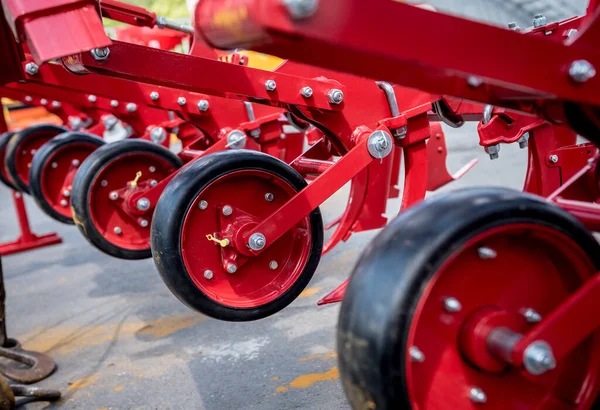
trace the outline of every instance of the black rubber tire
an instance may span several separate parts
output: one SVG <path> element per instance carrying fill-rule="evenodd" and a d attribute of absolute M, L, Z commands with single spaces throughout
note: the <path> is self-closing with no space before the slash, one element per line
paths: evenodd
<path fill-rule="evenodd" d="M 226 174 L 239 170 L 251 169 L 264 171 L 282 178 L 298 191 L 302 190 L 307 184 L 300 174 L 285 163 L 271 156 L 259 152 L 244 150 L 234 150 L 215 153 L 199 159 L 182 170 L 167 186 L 156 206 L 151 231 L 151 244 L 155 264 L 164 282 L 175 296 L 188 307 L 214 318 L 227 321 L 251 321 L 267 317 L 281 310 L 297 298 L 311 280 L 320 260 L 323 243 L 323 225 L 319 207 L 310 213 L 310 228 L 312 237 L 310 256 L 302 273 L 289 290 L 278 298 L 262 306 L 251 308 L 234 308 L 220 304 L 209 298 L 196 287 L 187 272 L 181 253 L 180 240 L 184 218 L 197 195 L 214 180 Z"/>
<path fill-rule="evenodd" d="M 12 181 L 8 178 L 8 172 L 5 167 L 6 163 L 5 164 L 7 146 L 10 139 L 17 131 L 10 131 L 4 133 L 0 135 L 0 155 L 3 161 L 1 166 L 5 168 L 0 171 L 0 182 L 1 182 L 10 189 L 15 191 L 19 191 L 19 190 Z"/>
<path fill-rule="evenodd" d="M 70 144 L 84 144 L 99 147 L 103 146 L 106 142 L 101 138 L 95 135 L 78 131 L 69 131 L 61 134 L 55 137 L 41 147 L 34 155 L 30 172 L 29 181 L 30 193 L 40 208 L 49 216 L 55 220 L 67 224 L 74 224 L 73 219 L 57 212 L 47 200 L 43 193 L 41 177 L 44 169 L 48 164 L 49 159 L 53 156 L 56 151 Z"/>
<path fill-rule="evenodd" d="M 428 282 L 443 262 L 471 238 L 493 227 L 521 222 L 541 224 L 568 235 L 588 254 L 596 269 L 600 269 L 600 246 L 586 228 L 572 216 L 544 200 L 528 194 L 501 188 L 472 188 L 440 195 L 416 205 L 399 216 L 377 236 L 363 253 L 354 270 L 342 304 L 337 333 L 337 344 L 341 377 L 345 392 L 354 409 L 403 410 L 411 409 L 405 377 L 406 342 L 414 311 Z"/>
<path fill-rule="evenodd" d="M 6 168 L 10 177 L 18 189 L 23 192 L 29 193 L 29 180 L 23 180 L 18 174 L 16 167 L 16 156 L 20 150 L 20 146 L 28 140 L 35 138 L 41 133 L 50 137 L 50 138 L 68 131 L 67 128 L 50 124 L 41 124 L 31 126 L 13 135 L 8 143 L 5 159 Z"/>
<path fill-rule="evenodd" d="M 179 157 L 164 147 L 148 141 L 139 139 L 127 139 L 107 144 L 94 151 L 81 165 L 72 184 L 71 203 L 75 224 L 92 245 L 109 255 L 117 258 L 131 260 L 146 259 L 152 256 L 150 248 L 142 250 L 132 250 L 122 248 L 106 240 L 93 224 L 90 213 L 90 189 L 96 177 L 108 164 L 121 156 L 137 152 L 149 153 L 165 159 L 177 169 L 184 165 Z"/>

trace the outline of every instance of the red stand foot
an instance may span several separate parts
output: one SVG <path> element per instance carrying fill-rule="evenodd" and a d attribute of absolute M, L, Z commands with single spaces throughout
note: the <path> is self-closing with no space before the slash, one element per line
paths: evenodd
<path fill-rule="evenodd" d="M 0 244 L 0 255 L 2 256 L 17 253 L 61 243 L 63 239 L 55 233 L 38 236 L 32 233 L 30 228 L 24 201 L 20 192 L 13 192 L 13 200 L 17 215 L 21 233 L 17 240 L 8 243 Z"/>

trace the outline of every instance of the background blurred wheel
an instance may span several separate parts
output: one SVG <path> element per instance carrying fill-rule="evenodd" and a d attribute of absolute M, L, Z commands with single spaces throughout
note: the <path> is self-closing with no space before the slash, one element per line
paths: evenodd
<path fill-rule="evenodd" d="M 15 191 L 19 190 L 10 179 L 10 177 L 7 171 L 6 166 L 5 159 L 7 148 L 8 143 L 10 139 L 16 132 L 14 131 L 10 131 L 4 133 L 0 135 L 0 181 L 6 186 L 11 189 Z"/>
<path fill-rule="evenodd" d="M 592 335 L 558 363 L 556 368 L 541 376 L 533 376 L 523 369 L 514 368 L 490 353 L 488 346 L 490 331 L 501 327 L 522 335 L 551 312 L 600 269 L 600 246 L 583 226 L 570 215 L 538 197 L 498 188 L 494 189 L 470 189 L 437 196 L 406 211 L 380 233 L 361 257 L 354 271 L 342 305 L 337 336 L 340 370 L 345 391 L 354 409 L 472 409 L 478 406 L 496 410 L 515 409 L 589 409 L 598 394 L 597 376 L 600 369 L 599 334 Z"/>
<path fill-rule="evenodd" d="M 44 144 L 57 135 L 68 131 L 65 127 L 48 124 L 40 124 L 31 126 L 13 135 L 8 143 L 7 150 L 5 157 L 6 168 L 11 179 L 16 187 L 21 191 L 29 193 L 29 175 L 33 157 L 36 152 Z"/>
<path fill-rule="evenodd" d="M 131 139 L 107 144 L 93 152 L 81 165 L 74 179 L 71 200 L 73 219 L 82 233 L 95 247 L 112 256 L 124 259 L 142 259 L 151 257 L 150 244 L 150 226 L 153 216 L 151 209 L 141 215 L 126 208 L 123 198 L 134 190 L 148 189 L 177 170 L 182 166 L 182 161 L 172 152 L 161 146 L 145 140 Z M 141 177 L 135 178 L 139 172 Z"/>
<path fill-rule="evenodd" d="M 321 215 L 318 208 L 258 256 L 253 256 L 241 239 L 243 235 L 283 205 L 307 184 L 301 176 L 285 163 L 271 156 L 257 152 L 241 150 L 218 152 L 196 160 L 180 172 L 167 186 L 156 206 L 152 227 L 152 252 L 156 266 L 166 284 L 183 303 L 202 313 L 218 319 L 230 321 L 247 321 L 259 319 L 274 314 L 288 305 L 298 296 L 310 281 L 319 262 L 323 244 L 323 229 Z M 232 237 L 224 248 L 208 238 L 207 234 L 222 239 L 228 233 Z"/>
<path fill-rule="evenodd" d="M 80 165 L 89 155 L 106 142 L 97 136 L 83 132 L 66 132 L 51 139 L 38 150 L 33 157 L 29 178 L 30 190 L 31 194 L 40 208 L 48 215 L 57 221 L 68 224 L 74 224 L 70 204 L 70 200 L 73 180 Z"/>

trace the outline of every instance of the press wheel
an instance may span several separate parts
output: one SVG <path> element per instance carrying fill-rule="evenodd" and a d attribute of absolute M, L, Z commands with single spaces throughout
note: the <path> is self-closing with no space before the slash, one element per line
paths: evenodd
<path fill-rule="evenodd" d="M 94 150 L 105 144 L 104 140 L 94 135 L 83 132 L 66 132 L 51 139 L 38 150 L 33 157 L 29 180 L 31 194 L 38 205 L 47 215 L 60 222 L 67 224 L 74 224 L 70 204 L 70 199 L 73 180 L 80 165 Z"/>
<path fill-rule="evenodd" d="M 40 124 L 31 126 L 14 134 L 9 140 L 5 157 L 6 168 L 11 180 L 18 189 L 23 192 L 29 193 L 29 175 L 34 154 L 47 142 L 54 137 L 60 134 L 68 131 L 66 128 L 50 124 Z"/>
<path fill-rule="evenodd" d="M 125 204 L 127 196 L 135 192 L 147 190 L 179 169 L 183 163 L 175 154 L 161 146 L 144 140 L 132 139 L 106 144 L 92 153 L 81 165 L 73 182 L 71 202 L 74 221 L 80 230 L 89 241 L 100 250 L 114 257 L 125 259 L 142 259 L 151 257 L 150 244 L 150 226 L 153 216 L 152 208 L 142 213 L 137 213 L 128 208 Z M 118 192 L 118 197 L 111 196 Z"/>
<path fill-rule="evenodd" d="M 598 393 L 597 376 L 600 370 L 600 334 L 594 334 L 558 363 L 556 368 L 540 376 L 534 376 L 522 369 L 512 367 L 491 354 L 485 338 L 480 340 L 477 325 L 483 320 L 522 334 L 557 307 L 600 268 L 600 246 L 583 226 L 569 214 L 536 197 L 504 189 L 470 189 L 437 196 L 406 211 L 379 234 L 360 259 L 354 271 L 342 305 L 338 330 L 338 351 L 344 390 L 355 409 L 415 409 L 426 410 L 449 409 L 590 409 Z"/>
<path fill-rule="evenodd" d="M 294 300 L 311 280 L 320 258 L 323 241 L 323 229 L 320 211 L 316 209 L 291 230 L 257 256 L 250 254 L 242 238 L 247 232 L 283 205 L 307 184 L 304 179 L 294 170 L 282 161 L 262 153 L 241 150 L 215 153 L 197 160 L 181 171 L 169 184 L 157 204 L 152 226 L 152 251 L 155 263 L 163 279 L 172 292 L 185 304 L 202 313 L 218 319 L 230 321 L 247 321 L 259 319 L 276 313 Z M 207 234 L 221 240 L 227 239 L 229 243 L 223 246 L 207 238 Z"/>

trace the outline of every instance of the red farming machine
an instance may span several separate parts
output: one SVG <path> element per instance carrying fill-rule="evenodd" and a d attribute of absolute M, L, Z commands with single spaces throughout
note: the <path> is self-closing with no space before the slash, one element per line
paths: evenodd
<path fill-rule="evenodd" d="M 7 169 L 27 182 L 24 164 L 32 163 L 29 178 L 32 194 L 47 201 L 50 216 L 69 197 L 71 208 L 59 214 L 72 219 L 91 243 L 112 256 L 130 259 L 151 257 L 171 292 L 193 310 L 227 321 L 250 321 L 272 315 L 291 303 L 310 281 L 322 254 L 353 233 L 385 227 L 387 199 L 402 196 L 400 213 L 365 250 L 350 279 L 324 298 L 320 303 L 343 302 L 338 330 L 338 351 L 344 389 L 356 409 L 596 409 L 600 385 L 595 296 L 600 288 L 600 246 L 591 233 L 600 229 L 599 181 L 600 103 L 600 5 L 591 0 L 586 15 L 552 23 L 537 15 L 532 28 L 494 27 L 391 0 L 229 0 L 199 0 L 192 28 L 172 24 L 145 10 L 111 0 L 3 0 L 1 53 L 6 58 L 1 91 L 72 105 L 80 121 L 106 128 L 102 115 L 111 115 L 136 137 L 82 150 L 78 140 L 61 146 L 51 135 L 20 151 L 33 159 L 6 159 Z M 528 148 L 528 168 L 523 192 L 494 188 L 465 189 L 425 199 L 426 193 L 449 183 L 473 167 L 471 162 L 454 176 L 445 169 L 446 148 L 440 122 L 458 128 L 466 121 L 477 121 L 479 141 L 493 160 L 504 143 Z M 186 33 L 191 44 L 189 53 L 167 51 L 128 37 L 121 41 L 106 37 L 101 16 L 139 27 L 167 26 Z M 327 244 L 319 206 L 347 183 L 351 183 L 350 199 Z M 273 71 L 251 66 L 248 56 L 235 51 L 224 55 L 214 50 L 250 49 L 284 58 Z M 175 130 L 183 144 L 177 156 L 159 144 Z M 65 150 L 55 177 L 46 179 L 60 150 Z M 404 169 L 402 193 L 397 187 L 402 162 Z M 51 39 L 44 34 L 49 26 L 57 27 Z M 591 142 L 577 145 L 578 134 Z M 403 33 L 410 33 L 410 40 L 398 40 Z"/>

